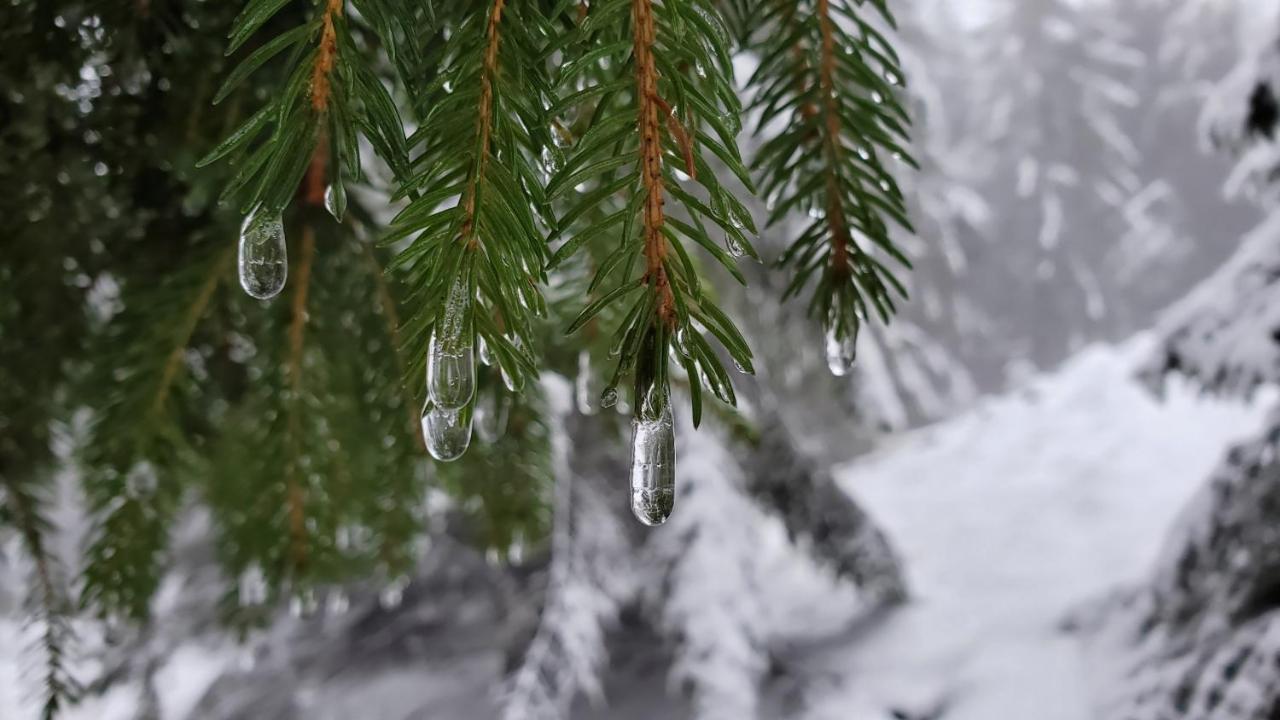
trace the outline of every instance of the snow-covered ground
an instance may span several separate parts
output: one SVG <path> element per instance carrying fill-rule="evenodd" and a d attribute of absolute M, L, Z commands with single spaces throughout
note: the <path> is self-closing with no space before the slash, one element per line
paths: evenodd
<path fill-rule="evenodd" d="M 1166 530 L 1232 440 L 1245 438 L 1260 425 L 1263 410 L 1208 400 L 1175 383 L 1162 404 L 1130 378 L 1148 348 L 1141 338 L 1118 349 L 1094 347 L 1020 392 L 987 402 L 952 420 L 901 437 L 844 469 L 843 482 L 882 524 L 903 554 L 915 597 L 908 606 L 857 624 L 843 639 L 805 643 L 788 653 L 803 681 L 798 704 L 808 720 L 880 719 L 896 707 L 903 718 L 959 720 L 1085 720 L 1093 717 L 1077 640 L 1059 630 L 1065 615 L 1076 605 L 1144 576 L 1156 558 Z"/>

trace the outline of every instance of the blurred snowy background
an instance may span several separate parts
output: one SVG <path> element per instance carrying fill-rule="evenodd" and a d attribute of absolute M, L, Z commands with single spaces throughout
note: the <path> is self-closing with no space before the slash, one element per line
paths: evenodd
<path fill-rule="evenodd" d="M 574 410 L 572 382 L 548 375 L 544 383 L 557 416 L 556 520 L 551 552 L 498 564 L 439 527 L 425 544 L 417 573 L 388 585 L 347 588 L 316 599 L 313 608 L 282 608 L 268 628 L 235 638 L 217 622 L 218 569 L 205 540 L 208 519 L 195 512 L 175 533 L 176 561 L 142 633 L 87 623 L 78 629 L 77 675 L 98 680 L 67 717 L 99 720 L 213 718 L 440 720 L 534 719 L 1046 720 L 1280 717 L 1280 475 L 1275 448 L 1280 420 L 1269 415 L 1280 357 L 1280 215 L 1272 210 L 1280 164 L 1280 28 L 1273 3 L 1245 0 L 895 0 L 922 172 L 903 174 L 920 234 L 901 238 L 913 255 L 912 300 L 891 327 L 864 334 L 853 378 L 827 377 L 818 332 L 791 306 L 770 314 L 750 291 L 735 300 L 761 358 L 759 381 L 746 392 L 766 440 L 747 455 L 716 428 L 680 435 L 681 498 L 668 526 L 643 532 L 616 510 L 620 452 L 599 444 Z M 35 718 L 37 694 L 25 652 L 36 631 L 22 618 L 20 562 L 0 560 L 0 719 Z M 85 523 L 70 501 L 58 524 L 73 529 Z M 1 537 L 0 558 L 17 558 L 16 539 Z M 240 578 L 240 593 L 256 593 L 254 578 Z M 778 282 L 756 268 L 756 288 Z"/>

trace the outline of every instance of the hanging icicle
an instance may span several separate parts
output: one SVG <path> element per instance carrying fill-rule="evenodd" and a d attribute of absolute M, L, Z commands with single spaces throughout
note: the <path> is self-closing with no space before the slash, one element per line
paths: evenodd
<path fill-rule="evenodd" d="M 269 299 L 279 294 L 285 285 L 287 277 L 287 249 L 283 221 L 280 213 L 258 208 L 245 218 L 239 240 L 238 267 L 240 284 L 247 294 L 258 299 Z"/>
<path fill-rule="evenodd" d="M 429 452 L 437 461 L 448 462 L 456 460 L 464 454 L 469 446 L 472 432 L 472 413 L 469 408 L 455 409 L 442 408 L 429 401 L 423 410 L 421 420 L 423 435 Z"/>
<path fill-rule="evenodd" d="M 456 410 L 465 407 L 475 394 L 476 372 L 474 341 L 470 316 L 471 310 L 471 299 L 468 280 L 465 275 L 457 280 L 451 289 L 442 315 L 433 332 L 427 362 L 427 388 L 430 400 L 439 408 Z"/>
<path fill-rule="evenodd" d="M 675 449 L 674 424 L 669 401 L 665 402 L 654 418 L 643 417 L 643 412 L 633 420 L 633 426 L 630 475 L 631 507 L 634 514 L 644 525 L 655 526 L 663 524 L 671 514 L 674 505 L 675 491 Z"/>

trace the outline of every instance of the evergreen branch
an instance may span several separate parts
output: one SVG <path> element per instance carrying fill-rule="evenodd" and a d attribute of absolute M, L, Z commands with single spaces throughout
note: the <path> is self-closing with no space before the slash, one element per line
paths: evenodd
<path fill-rule="evenodd" d="M 182 367 L 184 353 L 187 348 L 199 322 L 208 308 L 230 262 L 234 249 L 228 244 L 214 263 L 212 270 L 205 279 L 194 300 L 184 314 L 179 333 L 181 340 L 172 347 L 160 374 L 149 411 L 149 415 L 152 420 L 159 418 L 163 411 L 172 385 Z"/>
<path fill-rule="evenodd" d="M 67 624 L 67 604 L 55 571 L 56 560 L 46 547 L 45 537 L 51 526 L 40 509 L 40 502 L 33 490 L 11 473 L 0 472 L 0 482 L 6 490 L 8 512 L 4 516 L 17 530 L 33 566 L 34 579 L 27 599 L 36 609 L 36 615 L 44 625 L 41 637 L 41 648 L 44 654 L 44 699 L 41 716 L 43 720 L 54 720 L 60 708 L 74 700 L 76 687 L 63 662 L 70 633 Z"/>
<path fill-rule="evenodd" d="M 831 254 L 832 273 L 837 276 L 849 273 L 848 258 L 849 235 L 844 225 L 845 215 L 839 187 L 838 169 L 841 163 L 840 124 L 834 78 L 836 59 L 831 17 L 829 11 L 829 0 L 817 0 L 817 13 L 821 36 L 820 85 L 822 99 L 823 119 L 827 130 L 822 140 L 828 163 L 826 170 L 827 218 L 831 236 L 832 249 Z"/>
<path fill-rule="evenodd" d="M 322 115 L 328 111 L 331 91 L 331 75 L 334 69 L 338 51 L 335 19 L 342 16 L 344 8 L 344 0 L 327 0 L 321 18 L 321 35 L 313 67 L 310 84 L 310 92 L 312 109 L 318 115 Z"/>
<path fill-rule="evenodd" d="M 310 20 L 269 40 L 248 56 L 230 73 L 214 100 L 219 102 L 276 56 L 288 50 L 282 85 L 270 101 L 230 134 L 198 163 L 200 167 L 226 158 L 239 169 L 223 190 L 223 200 L 233 200 L 244 214 L 261 208 L 278 215 L 295 195 L 318 148 L 323 148 L 330 161 L 324 177 L 339 200 L 330 210 L 340 217 L 345 196 L 344 176 L 358 179 L 363 176 L 358 138 L 362 133 L 376 152 L 398 175 L 408 170 L 402 123 L 394 102 L 375 73 L 361 63 L 352 25 L 345 12 L 345 0 L 318 0 L 319 10 Z M 285 5 L 288 0 L 250 0 L 232 32 L 230 49 L 234 51 Z M 382 0 L 369 0 L 359 6 L 368 16 L 383 17 Z M 398 46 L 392 27 L 378 26 L 387 47 Z"/>
<path fill-rule="evenodd" d="M 302 441 L 300 423 L 300 407 L 303 395 L 303 360 L 305 333 L 308 317 L 307 305 L 315 247 L 315 231 L 309 221 L 303 221 L 297 276 L 291 307 L 291 316 L 288 332 L 288 356 L 285 373 L 290 387 L 287 427 L 288 458 L 286 468 L 286 499 L 289 534 L 289 558 L 294 570 L 299 571 L 305 566 L 307 558 L 306 493 L 299 475 Z M 315 151 L 306 182 L 305 202 L 314 207 L 323 203 L 323 182 L 325 159 L 322 147 Z"/>
<path fill-rule="evenodd" d="M 396 301 L 386 280 L 384 268 L 375 255 L 373 247 L 367 243 L 361 243 L 362 254 L 370 271 L 370 275 L 375 285 L 378 302 L 381 309 L 388 338 L 390 342 L 400 381 L 397 386 L 402 387 L 403 379 L 409 375 L 409 364 L 404 357 L 402 340 L 400 334 L 401 323 Z M 420 450 L 426 449 L 418 414 L 414 409 L 414 404 L 406 399 L 404 405 L 408 415 L 408 427 Z"/>
<path fill-rule="evenodd" d="M 423 368 L 431 343 L 471 347 L 480 343 L 514 389 L 538 372 L 530 350 L 534 344 L 534 316 L 546 313 L 538 285 L 547 250 L 534 213 L 544 214 L 539 172 L 533 160 L 549 138 L 543 100 L 548 94 L 540 52 L 540 33 L 548 24 L 534 4 L 493 1 L 480 11 L 465 13 L 444 47 L 444 59 L 433 82 L 420 90 L 414 104 L 431 109 L 411 142 L 422 149 L 413 162 L 414 170 L 396 194 L 414 198 L 393 222 L 387 239 L 414 238 L 395 261 L 416 296 L 420 311 L 409 317 L 402 336 L 412 358 L 411 379 Z M 455 137 L 470 136 L 471 142 L 459 149 Z"/>
<path fill-rule="evenodd" d="M 127 296 L 126 310 L 117 327 L 129 343 L 128 350 L 98 368 L 88 381 L 97 387 L 106 382 L 112 389 L 103 405 L 97 409 L 82 455 L 86 496 L 98 519 L 87 553 L 90 560 L 84 571 L 81 601 L 102 614 L 122 613 L 134 618 L 144 617 L 159 579 L 161 558 L 166 549 L 168 525 L 182 495 L 185 443 L 170 412 L 170 402 L 183 375 L 186 353 L 230 265 L 235 247 L 223 245 L 158 288 L 140 288 Z M 152 319 L 151 312 L 156 307 L 181 307 L 180 321 L 172 325 Z M 120 338 L 110 334 L 103 342 L 121 342 Z"/>
<path fill-rule="evenodd" d="M 851 362 L 855 338 L 864 319 L 874 314 L 887 323 L 906 290 L 884 261 L 890 259 L 909 269 L 910 263 L 891 236 L 890 222 L 911 232 L 901 189 L 879 159 L 886 154 L 914 166 L 905 148 L 907 117 L 896 95 L 904 74 L 894 54 L 881 51 L 882 36 L 849 0 L 811 0 L 799 3 L 777 2 L 768 7 L 752 44 L 763 60 L 748 84 L 753 91 L 752 108 L 761 114 L 757 135 L 778 113 L 789 113 L 792 119 L 779 134 L 765 140 L 753 164 L 770 204 L 770 226 L 797 210 L 807 211 L 812 219 L 779 259 L 795 273 L 783 298 L 798 294 L 817 277 L 809 307 L 827 328 L 829 340 Z M 875 4 L 882 20 L 892 26 L 893 20 L 886 7 Z M 857 36 L 846 29 L 837 16 L 851 24 Z"/>
<path fill-rule="evenodd" d="M 480 79 L 481 89 L 477 109 L 477 123 L 478 148 L 473 173 L 467 187 L 467 193 L 463 205 L 462 239 L 470 251 L 478 250 L 480 241 L 476 229 L 475 217 L 477 196 L 491 152 L 491 145 L 494 77 L 498 69 L 498 52 L 501 42 L 499 29 L 505 0 L 494 0 L 487 23 L 483 65 Z"/>
<path fill-rule="evenodd" d="M 674 358 L 689 376 L 695 423 L 701 420 L 701 391 L 704 386 L 729 405 L 736 402 L 731 380 L 707 338 L 714 337 L 743 371 L 751 372 L 751 354 L 744 339 L 707 293 L 703 274 L 684 244 L 698 245 L 736 279 L 743 280 L 734 257 L 755 253 L 745 233 L 754 231 L 749 214 L 702 155 L 708 150 L 750 190 L 752 186 L 736 147 L 738 100 L 733 85 L 728 32 L 714 5 L 707 0 L 618 0 L 595 4 L 566 46 L 583 55 L 561 67 L 560 86 L 575 88 L 552 108 L 578 138 L 572 154 L 547 184 L 550 198 L 563 197 L 559 234 L 573 237 L 556 251 L 552 266 L 585 249 L 596 272 L 588 291 L 596 295 L 569 326 L 571 332 L 607 316 L 621 318 L 609 342 L 618 362 L 605 394 L 611 397 L 623 376 L 631 375 L 637 414 L 648 417 L 661 412 L 670 393 L 670 358 Z M 709 237 L 708 223 L 725 232 L 725 249 Z M 628 26 L 610 22 L 614 16 L 628 18 Z M 675 200 L 676 216 L 667 209 L 667 199 Z M 617 238 L 613 247 L 598 241 Z"/>

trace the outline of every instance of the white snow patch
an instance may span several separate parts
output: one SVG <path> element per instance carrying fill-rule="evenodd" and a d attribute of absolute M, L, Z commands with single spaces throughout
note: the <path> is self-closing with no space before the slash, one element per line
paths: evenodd
<path fill-rule="evenodd" d="M 843 470 L 843 481 L 882 525 L 903 556 L 914 598 L 908 605 L 846 632 L 844 638 L 797 652 L 798 676 L 806 678 L 801 701 L 808 719 L 887 718 L 892 708 L 930 718 L 929 711 L 946 703 L 945 720 L 1085 720 L 1092 717 L 1088 688 L 1077 641 L 1057 629 L 1070 607 L 1123 583 L 1136 580 L 1151 568 L 1171 521 L 1213 469 L 1226 445 L 1255 431 L 1263 417 L 1261 409 L 1203 399 L 1185 386 L 1175 385 L 1161 404 L 1132 379 L 1132 370 L 1150 349 L 1150 338 L 1139 338 L 1118 349 L 1091 347 L 1052 375 L 944 423 L 905 435 Z M 801 586 L 781 589 L 812 619 L 811 595 Z"/>

